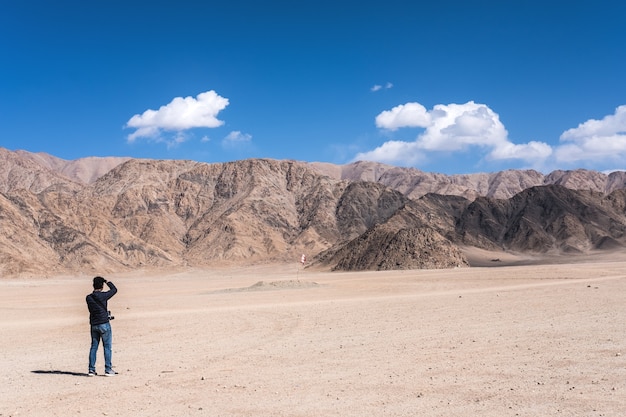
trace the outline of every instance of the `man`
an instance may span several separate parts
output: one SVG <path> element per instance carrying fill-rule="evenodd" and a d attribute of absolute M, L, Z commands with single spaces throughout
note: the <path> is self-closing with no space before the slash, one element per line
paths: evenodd
<path fill-rule="evenodd" d="M 93 278 L 93 292 L 86 296 L 86 300 L 90 315 L 91 335 L 92 342 L 89 357 L 89 361 L 88 376 L 97 376 L 95 367 L 97 350 L 101 338 L 103 344 L 105 363 L 105 376 L 113 376 L 117 373 L 112 369 L 112 333 L 107 305 L 107 301 L 117 293 L 117 289 L 113 283 L 104 279 L 103 277 L 97 276 Z M 106 283 L 110 291 L 102 291 L 105 283 Z"/>

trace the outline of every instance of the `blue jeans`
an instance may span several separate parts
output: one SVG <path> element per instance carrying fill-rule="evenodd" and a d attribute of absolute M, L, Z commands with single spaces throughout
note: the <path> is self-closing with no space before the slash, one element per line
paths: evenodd
<path fill-rule="evenodd" d="M 105 372 L 113 372 L 112 365 L 112 332 L 110 323 L 103 323 L 105 324 L 93 325 L 91 327 L 91 339 L 92 339 L 89 357 L 89 372 L 95 372 L 96 357 L 100 339 L 102 339 L 104 351 L 105 367 Z"/>

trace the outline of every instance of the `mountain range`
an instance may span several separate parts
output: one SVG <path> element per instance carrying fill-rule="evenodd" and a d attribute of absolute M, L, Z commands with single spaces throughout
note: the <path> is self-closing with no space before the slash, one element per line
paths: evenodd
<path fill-rule="evenodd" d="M 92 157 L 68 161 L 46 154 L 0 149 L 0 277 L 63 274 L 103 274 L 140 268 L 201 267 L 299 261 L 301 254 L 306 254 L 312 266 L 337 270 L 364 270 L 472 267 L 470 249 L 548 257 L 563 254 L 586 254 L 598 251 L 622 250 L 626 245 L 626 172 L 606 174 L 589 170 L 555 171 L 545 175 L 531 169 L 460 175 L 439 174 L 369 162 L 340 165 L 282 160 L 252 159 L 221 163 L 206 163 L 193 161 Z"/>

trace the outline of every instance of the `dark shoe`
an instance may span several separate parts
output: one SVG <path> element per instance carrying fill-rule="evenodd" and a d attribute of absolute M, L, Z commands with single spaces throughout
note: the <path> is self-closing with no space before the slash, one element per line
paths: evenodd
<path fill-rule="evenodd" d="M 92 377 L 97 376 L 97 373 L 94 371 L 89 371 L 88 374 L 89 377 Z"/>

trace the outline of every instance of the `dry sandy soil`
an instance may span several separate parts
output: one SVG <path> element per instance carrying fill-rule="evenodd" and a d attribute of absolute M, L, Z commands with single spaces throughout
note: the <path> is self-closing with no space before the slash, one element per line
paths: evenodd
<path fill-rule="evenodd" d="M 494 416 L 626 416 L 626 259 L 607 258 L 590 262 L 444 270 L 344 273 L 299 270 L 297 265 L 126 274 L 107 277 L 119 287 L 119 293 L 109 302 L 113 314 L 115 378 L 85 376 L 90 339 L 84 297 L 90 290 L 92 276 L 0 280 L 0 416 Z M 102 350 L 98 354 L 98 373 L 103 373 Z"/>

